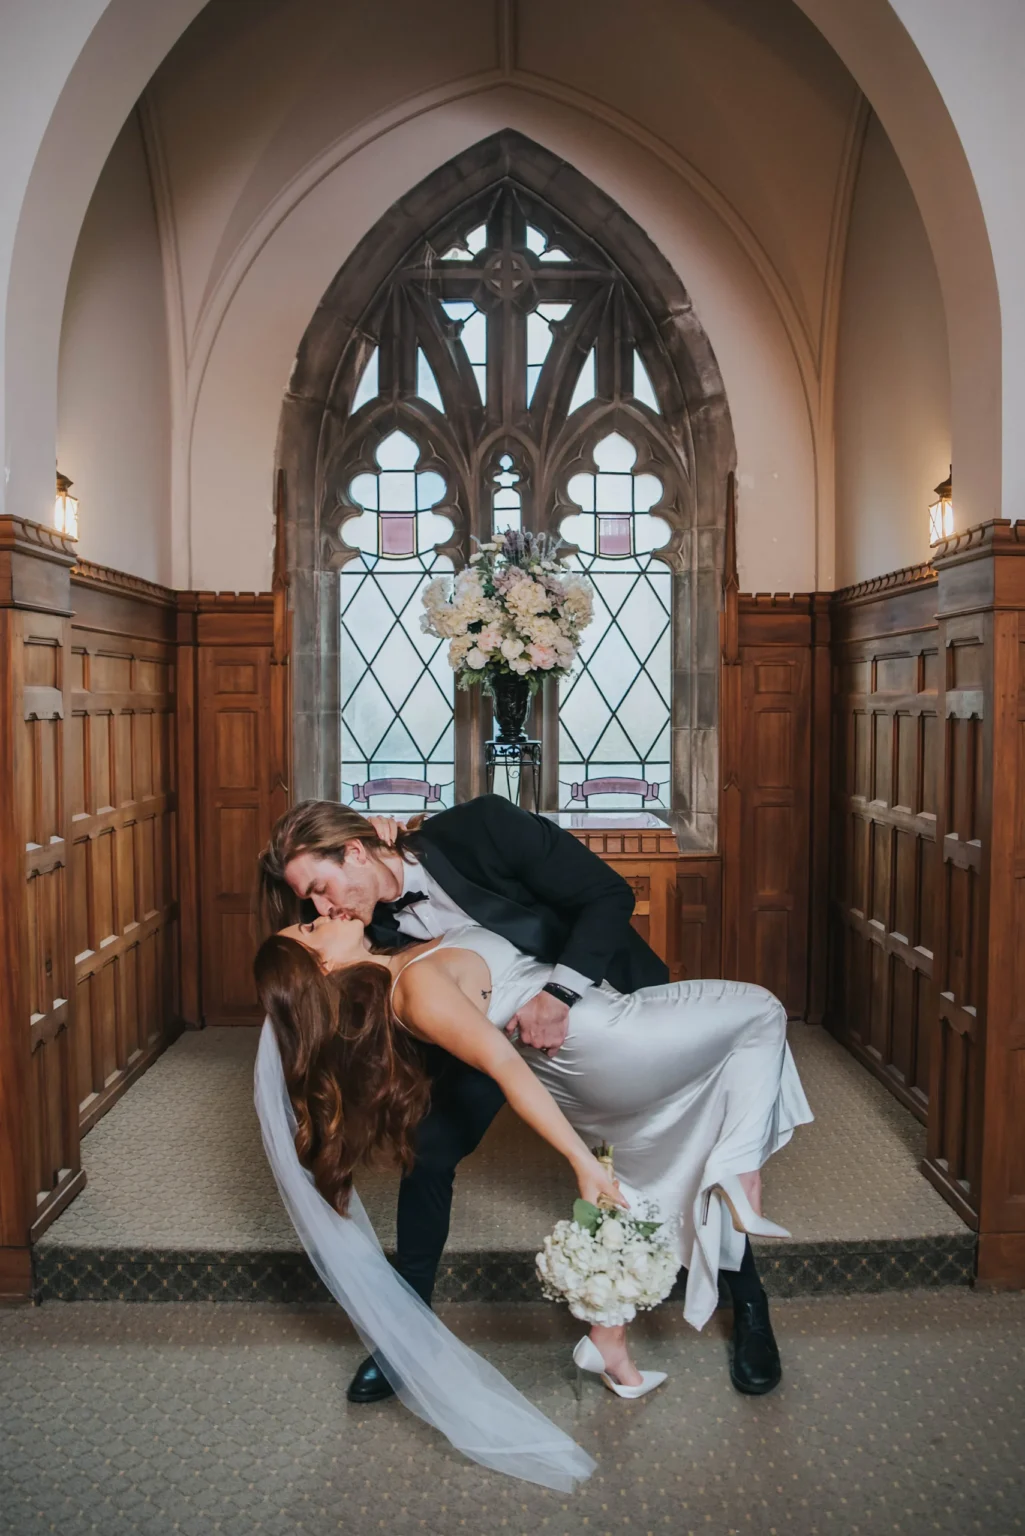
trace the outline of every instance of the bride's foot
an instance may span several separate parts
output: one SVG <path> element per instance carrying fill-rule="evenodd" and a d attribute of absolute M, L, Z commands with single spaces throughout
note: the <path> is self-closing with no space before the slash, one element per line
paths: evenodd
<path fill-rule="evenodd" d="M 747 1182 L 758 1175 L 727 1175 L 705 1190 L 701 1214 L 702 1226 L 708 1222 L 710 1202 L 713 1192 L 718 1192 L 729 1211 L 733 1226 L 738 1232 L 775 1238 L 786 1238 L 791 1235 L 788 1230 L 766 1219 L 753 1205 L 747 1193 Z M 760 1199 L 760 1177 L 756 1192 Z"/>
<path fill-rule="evenodd" d="M 760 1170 L 736 1175 L 737 1180 L 747 1197 L 754 1212 L 758 1215 L 762 1216 L 762 1178 Z"/>
<path fill-rule="evenodd" d="M 624 1328 L 607 1328 L 593 1326 L 589 1338 L 599 1351 L 604 1362 L 606 1371 L 613 1381 L 625 1386 L 640 1386 L 643 1380 L 642 1374 L 633 1363 L 630 1357 Z"/>
<path fill-rule="evenodd" d="M 584 1336 L 573 1350 L 573 1358 L 577 1368 L 576 1396 L 581 1396 L 581 1381 L 584 1373 L 598 1374 L 605 1385 L 619 1397 L 631 1399 L 641 1398 L 667 1380 L 665 1372 L 639 1372 L 633 1365 L 623 1343 L 622 1349 L 609 1348 L 609 1359 L 603 1351 L 608 1341 L 603 1339 L 603 1349 L 594 1342 L 594 1333 L 607 1334 L 623 1331 L 594 1329 L 591 1337 Z M 637 1379 L 626 1384 L 618 1375 L 620 1371 Z"/>

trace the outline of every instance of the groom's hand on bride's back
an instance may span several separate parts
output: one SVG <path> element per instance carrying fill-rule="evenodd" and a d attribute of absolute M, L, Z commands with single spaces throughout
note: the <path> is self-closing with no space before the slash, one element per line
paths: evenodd
<path fill-rule="evenodd" d="M 563 1044 L 568 1033 L 570 1008 L 550 993 L 542 991 L 529 1000 L 505 1026 L 505 1033 L 511 1038 L 517 1034 L 520 1043 L 543 1051 L 550 1056 L 555 1056 Z"/>

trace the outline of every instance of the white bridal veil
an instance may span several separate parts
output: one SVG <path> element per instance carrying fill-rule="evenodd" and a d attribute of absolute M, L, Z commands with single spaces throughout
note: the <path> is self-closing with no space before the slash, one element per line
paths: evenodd
<path fill-rule="evenodd" d="M 595 1469 L 595 1460 L 511 1386 L 497 1370 L 456 1339 L 389 1264 L 358 1196 L 353 1192 L 347 1217 L 340 1216 L 317 1191 L 311 1173 L 300 1164 L 294 1145 L 295 1119 L 288 1094 L 276 1038 L 269 1020 L 263 1026 L 255 1070 L 255 1103 L 266 1151 L 282 1200 L 320 1277 L 347 1314 L 366 1345 L 374 1353 L 404 1405 L 444 1434 L 461 1453 L 489 1468 L 558 1490 L 569 1491 Z"/>

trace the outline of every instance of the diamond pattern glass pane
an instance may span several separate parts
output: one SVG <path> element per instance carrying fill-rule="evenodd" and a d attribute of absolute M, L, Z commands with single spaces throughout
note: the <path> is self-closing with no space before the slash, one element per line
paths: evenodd
<path fill-rule="evenodd" d="M 446 646 L 419 628 L 423 587 L 431 575 L 470 559 L 474 541 L 525 527 L 561 532 L 579 551 L 574 563 L 595 581 L 596 609 L 576 674 L 563 685 L 561 805 L 632 808 L 670 802 L 670 573 L 658 558 L 681 519 L 680 455 L 654 384 L 673 366 L 643 304 L 605 252 L 529 190 L 504 179 L 426 232 L 386 279 L 366 315 L 371 352 L 353 383 L 355 421 L 333 470 L 350 504 L 339 536 L 353 559 L 339 572 L 344 610 L 342 639 L 344 779 L 355 803 L 366 809 L 366 784 L 397 779 L 415 781 L 414 788 L 379 785 L 371 791 L 371 808 L 421 808 L 429 787 L 442 786 L 442 805 L 453 797 L 454 734 L 453 683 Z M 621 429 L 598 442 L 586 472 L 572 476 L 569 509 L 552 492 L 565 464 L 579 468 L 600 413 L 607 408 Z M 478 758 L 483 742 L 460 742 L 460 765 Z M 661 471 L 638 460 L 641 433 Z M 594 788 L 594 779 L 634 781 L 625 786 Z M 461 766 L 460 793 L 465 793 L 473 776 Z"/>
<path fill-rule="evenodd" d="M 420 449 L 408 435 L 394 431 L 377 448 L 378 471 L 357 475 L 349 487 L 349 499 L 366 509 L 342 528 L 348 546 L 360 552 L 340 572 L 343 791 L 349 800 L 359 786 L 361 809 L 422 810 L 430 786 L 440 787 L 440 798 L 431 804 L 452 805 L 454 784 L 453 677 L 442 650 L 445 643 L 423 633 L 420 625 L 422 591 L 430 579 L 451 569 L 451 560 L 435 553 L 434 544 L 451 536 L 451 522 L 431 510 L 445 495 L 445 483 L 435 471 L 416 472 Z M 374 790 L 375 781 L 412 780 L 415 789 Z M 370 802 L 362 796 L 370 784 Z"/>
<path fill-rule="evenodd" d="M 576 475 L 569 481 L 569 495 L 584 511 L 562 520 L 562 535 L 580 549 L 570 563 L 588 576 L 595 590 L 595 619 L 584 633 L 577 673 L 560 684 L 560 807 L 565 808 L 638 808 L 670 805 L 671 573 L 653 551 L 667 540 L 668 526 L 645 510 L 659 500 L 663 489 L 656 476 L 635 474 L 636 451 L 626 438 L 613 433 L 593 449 L 597 473 Z M 587 789 L 590 783 L 622 778 L 636 784 L 603 791 Z M 651 528 L 657 525 L 666 535 L 653 541 Z"/>

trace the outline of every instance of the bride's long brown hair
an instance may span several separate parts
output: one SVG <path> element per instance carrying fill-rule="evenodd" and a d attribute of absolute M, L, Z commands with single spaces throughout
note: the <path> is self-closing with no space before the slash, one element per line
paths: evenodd
<path fill-rule="evenodd" d="M 289 1095 L 297 1120 L 295 1144 L 300 1161 L 312 1172 L 318 1190 L 339 1213 L 346 1214 L 356 1167 L 386 1161 L 409 1170 L 413 1162 L 413 1130 L 428 1108 L 429 1080 L 415 1041 L 395 1015 L 390 1002 L 392 976 L 385 967 L 367 960 L 325 973 L 312 951 L 296 940 L 276 934 L 263 941 L 253 965 L 259 999 L 275 1030 Z"/>

